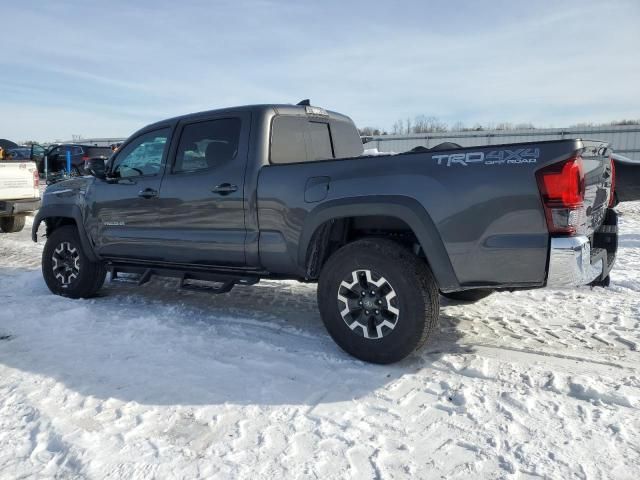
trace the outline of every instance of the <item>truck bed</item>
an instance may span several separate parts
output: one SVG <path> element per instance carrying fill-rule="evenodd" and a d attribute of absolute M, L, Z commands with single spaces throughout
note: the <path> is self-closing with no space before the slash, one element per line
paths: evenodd
<path fill-rule="evenodd" d="M 260 226 L 260 257 L 267 270 L 286 262 L 291 272 L 295 271 L 306 244 L 298 245 L 301 234 L 319 221 L 327 210 L 339 211 L 344 204 L 344 215 L 367 215 L 367 205 L 376 204 L 376 215 L 395 215 L 399 209 L 406 208 L 426 225 L 424 232 L 417 233 L 422 247 L 443 291 L 466 286 L 504 287 L 509 288 L 545 286 L 550 238 L 536 175 L 539 169 L 579 154 L 583 157 L 585 176 L 585 214 L 581 220 L 580 233 L 590 237 L 603 221 L 609 196 L 607 181 L 609 154 L 607 143 L 574 139 L 466 148 L 433 152 L 423 152 L 268 166 L 261 169 L 258 185 L 258 222 Z M 311 179 L 319 179 L 320 192 Z M 299 185 L 299 188 L 283 188 L 283 185 Z"/>

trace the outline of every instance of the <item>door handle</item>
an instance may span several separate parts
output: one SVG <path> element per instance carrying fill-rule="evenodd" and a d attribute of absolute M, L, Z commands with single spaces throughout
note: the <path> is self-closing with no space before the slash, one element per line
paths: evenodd
<path fill-rule="evenodd" d="M 212 193 L 217 193 L 221 195 L 227 195 L 231 193 L 235 192 L 239 189 L 237 185 L 230 184 L 228 183 L 224 183 L 219 185 L 212 189 Z"/>
<path fill-rule="evenodd" d="M 138 196 L 144 198 L 149 199 L 155 197 L 157 197 L 158 194 L 157 190 L 152 189 L 150 188 L 146 188 L 148 189 L 141 190 L 138 194 Z"/>

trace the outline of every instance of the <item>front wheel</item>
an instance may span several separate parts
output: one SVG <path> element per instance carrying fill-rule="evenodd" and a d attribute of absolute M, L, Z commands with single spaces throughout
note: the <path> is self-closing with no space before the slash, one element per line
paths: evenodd
<path fill-rule="evenodd" d="M 439 299 L 436 283 L 426 263 L 400 244 L 386 239 L 363 239 L 344 246 L 330 257 L 321 272 L 318 288 L 318 303 L 323 322 L 335 342 L 344 350 L 355 357 L 368 362 L 386 364 L 401 360 L 421 346 L 435 329 L 439 313 Z"/>
<path fill-rule="evenodd" d="M 48 238 L 43 251 L 42 264 L 42 271 L 45 282 L 52 293 L 71 298 L 88 298 L 95 295 L 105 282 L 106 272 L 104 265 L 90 261 L 83 250 L 77 229 L 73 226 L 64 226 L 55 230 Z"/>

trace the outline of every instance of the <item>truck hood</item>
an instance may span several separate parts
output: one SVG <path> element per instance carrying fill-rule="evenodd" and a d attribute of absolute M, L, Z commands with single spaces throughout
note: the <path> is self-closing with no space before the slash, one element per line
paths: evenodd
<path fill-rule="evenodd" d="M 55 183 L 48 186 L 45 191 L 43 197 L 43 206 L 48 204 L 59 203 L 62 199 L 66 199 L 70 197 L 84 196 L 89 186 L 95 181 L 95 177 L 77 177 L 71 179 Z"/>

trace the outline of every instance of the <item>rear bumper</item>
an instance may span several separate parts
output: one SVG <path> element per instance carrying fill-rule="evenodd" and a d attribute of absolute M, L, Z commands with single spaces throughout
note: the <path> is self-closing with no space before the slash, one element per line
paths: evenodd
<path fill-rule="evenodd" d="M 606 279 L 614 264 L 617 247 L 617 215 L 614 210 L 609 210 L 604 223 L 594 235 L 592 240 L 585 236 L 551 238 L 547 283 L 547 287 L 572 287 L 594 283 L 598 284 Z"/>
<path fill-rule="evenodd" d="M 28 199 L 26 200 L 20 200 L 0 201 L 0 217 L 5 216 L 12 216 L 20 214 L 25 214 L 33 212 L 39 209 L 41 205 L 41 199 Z"/>

